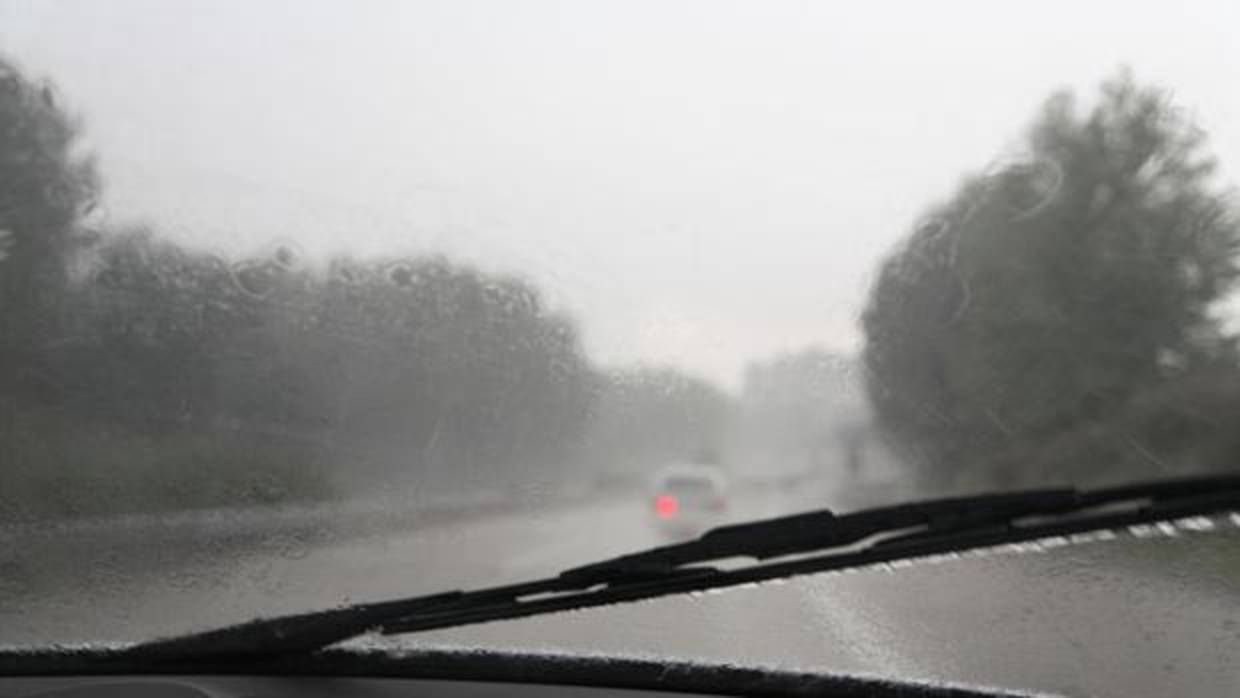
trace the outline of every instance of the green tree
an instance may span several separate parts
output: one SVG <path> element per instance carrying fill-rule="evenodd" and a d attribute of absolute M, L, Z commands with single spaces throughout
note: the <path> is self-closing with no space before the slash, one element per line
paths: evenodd
<path fill-rule="evenodd" d="M 49 512 L 194 506 L 325 496 L 340 481 L 363 475 L 414 475 L 403 482 L 433 488 L 513 485 L 538 474 L 564 473 L 579 444 L 597 387 L 572 320 L 547 308 L 537 289 L 525 280 L 490 274 L 440 258 L 334 260 L 318 268 L 287 247 L 246 259 L 229 259 L 170 241 L 138 226 L 87 236 L 83 222 L 98 192 L 94 161 L 79 152 L 76 125 L 57 104 L 51 89 L 0 59 L 0 367 L 0 443 L 6 447 L 0 507 L 47 502 Z M 134 494 L 123 499 L 91 496 L 115 490 Z M 49 499 L 31 493 L 47 490 L 64 494 Z"/>
<path fill-rule="evenodd" d="M 262 308 L 238 283 L 227 260 L 161 239 L 148 229 L 136 228 L 111 232 L 93 247 L 81 281 L 69 285 L 63 317 L 67 337 L 44 350 L 44 362 L 52 368 L 63 393 L 61 402 L 84 417 L 126 422 L 132 428 L 147 431 L 206 428 L 209 421 L 222 415 L 219 397 L 220 369 L 238 343 L 238 337 L 262 325 Z"/>
<path fill-rule="evenodd" d="M 580 435 L 592 395 L 592 375 L 581 348 L 574 323 L 547 308 L 537 290 L 524 280 L 488 274 L 435 257 L 365 261 L 335 259 L 325 278 L 316 277 L 306 318 L 292 334 L 296 351 L 317 353 L 317 380 L 329 380 L 331 388 L 318 392 L 333 396 L 339 429 L 334 440 L 368 456 L 381 469 L 395 465 L 405 474 L 416 474 L 420 485 L 439 483 L 458 488 L 484 472 L 492 485 L 541 467 L 556 468 Z"/>
<path fill-rule="evenodd" d="M 1233 341 L 1222 333 L 1212 311 L 1237 277 L 1236 253 L 1240 232 L 1226 196 L 1213 184 L 1215 161 L 1203 152 L 1204 136 L 1162 90 L 1137 85 L 1126 72 L 1102 85 L 1096 104 L 1083 115 L 1070 93 L 1051 96 L 1028 132 L 1021 161 L 965 180 L 950 201 L 931 209 L 904 244 L 882 264 L 863 318 L 869 390 L 881 423 L 907 447 L 924 474 L 947 479 L 975 478 L 998 483 L 1045 478 L 1048 474 L 1001 456 L 1003 452 L 1026 452 L 1055 437 L 1094 424 L 1105 424 L 1136 396 L 1204 371 L 1234 366 Z M 1088 479 L 1092 473 L 1078 470 L 1072 479 Z"/>
<path fill-rule="evenodd" d="M 0 365 L 4 365 L 4 384 L 21 378 L 34 370 L 41 344 L 56 334 L 71 253 L 86 237 L 80 224 L 95 202 L 99 184 L 93 158 L 80 152 L 77 124 L 58 103 L 51 84 L 28 77 L 12 62 L 0 56 Z"/>

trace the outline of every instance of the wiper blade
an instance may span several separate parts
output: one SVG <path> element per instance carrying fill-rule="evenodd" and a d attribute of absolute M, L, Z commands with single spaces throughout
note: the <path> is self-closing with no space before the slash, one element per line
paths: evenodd
<path fill-rule="evenodd" d="M 694 541 L 651 549 L 574 568 L 545 579 L 466 592 L 457 591 L 255 621 L 218 630 L 136 645 L 127 654 L 149 660 L 255 659 L 308 653 L 365 633 L 400 634 L 612 604 L 801 575 L 979 547 L 1230 510 L 1240 507 L 1240 475 L 1162 481 L 1082 492 L 1066 488 L 943 499 L 871 509 L 840 515 L 824 510 L 713 529 Z M 744 557 L 759 562 L 733 570 L 700 564 Z M 803 557 L 781 561 L 768 560 L 792 555 Z"/>
<path fill-rule="evenodd" d="M 1022 515 L 1059 510 L 1074 507 L 1080 495 L 1074 490 L 1062 488 L 954 498 L 883 507 L 842 515 L 823 510 L 716 528 L 689 542 L 655 548 L 567 570 L 560 575 L 604 582 L 661 575 L 688 564 L 742 557 L 759 560 L 852 545 L 875 536 L 913 530 L 942 532 L 968 528 L 992 522 L 1003 522 Z"/>

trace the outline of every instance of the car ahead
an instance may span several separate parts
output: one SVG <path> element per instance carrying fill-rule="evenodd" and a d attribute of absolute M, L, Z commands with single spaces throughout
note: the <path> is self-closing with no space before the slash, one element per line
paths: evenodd
<path fill-rule="evenodd" d="M 163 640 L 0 651 L 0 695 L 67 698 L 92 695 L 163 696 L 425 695 L 448 696 L 531 695 L 631 696 L 680 694 L 721 695 L 956 696 L 1065 695 L 1236 695 L 1240 684 L 1240 637 L 1236 616 L 1240 583 L 1233 571 L 1240 556 L 1240 476 L 1221 476 L 1134 484 L 1098 490 L 1046 489 L 912 502 L 843 514 L 823 510 L 713 529 L 699 538 L 574 567 L 547 578 L 468 591 L 457 590 L 249 622 Z"/>
<path fill-rule="evenodd" d="M 663 468 L 652 480 L 650 496 L 650 510 L 654 524 L 661 535 L 669 539 L 687 539 L 700 535 L 708 529 L 720 524 L 728 509 L 727 489 L 724 474 L 717 466 L 690 463 L 673 465 Z"/>

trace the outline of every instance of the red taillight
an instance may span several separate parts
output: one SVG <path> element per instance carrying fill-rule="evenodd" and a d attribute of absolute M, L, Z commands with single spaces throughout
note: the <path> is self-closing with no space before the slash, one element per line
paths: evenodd
<path fill-rule="evenodd" d="M 670 495 L 659 495 L 655 501 L 655 510 L 658 516 L 662 518 L 672 518 L 678 513 L 680 506 L 677 498 Z"/>

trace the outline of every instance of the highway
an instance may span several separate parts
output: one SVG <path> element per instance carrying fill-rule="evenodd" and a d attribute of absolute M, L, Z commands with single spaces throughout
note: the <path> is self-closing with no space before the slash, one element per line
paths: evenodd
<path fill-rule="evenodd" d="M 402 644 L 654 656 L 1035 689 L 1071 695 L 1240 695 L 1240 579 L 1235 574 L 1240 528 L 1240 517 L 1224 520 L 1211 532 L 1179 530 L 1146 538 L 1128 536 L 966 555 L 959 558 L 808 578 L 714 593 L 396 638 Z M 101 525 L 69 535 L 26 533 L 27 555 L 0 566 L 0 645 L 22 645 L 99 640 L 135 640 L 213 627 L 254 617 L 533 578 L 571 565 L 660 543 L 645 497 L 614 495 L 585 503 L 495 514 L 395 531 L 321 527 L 220 544 L 220 535 L 178 540 L 179 551 L 157 530 Z M 808 496 L 771 491 L 735 502 L 731 517 L 738 519 L 803 508 Z"/>
<path fill-rule="evenodd" d="M 414 518 L 378 526 L 355 514 L 296 519 L 271 516 L 272 524 L 219 514 L 204 520 L 151 519 L 123 524 L 105 521 L 63 529 L 32 529 L 0 540 L 8 558 L 0 557 L 0 644 L 63 643 L 94 639 L 134 640 L 218 626 L 259 616 L 310 610 L 343 604 L 521 580 L 555 572 L 569 566 L 666 542 L 655 529 L 650 504 L 643 495 L 609 495 L 583 503 L 555 503 L 492 514 L 482 506 L 471 516 L 440 521 Z M 768 493 L 734 502 L 727 521 L 784 513 L 784 495 Z"/>

